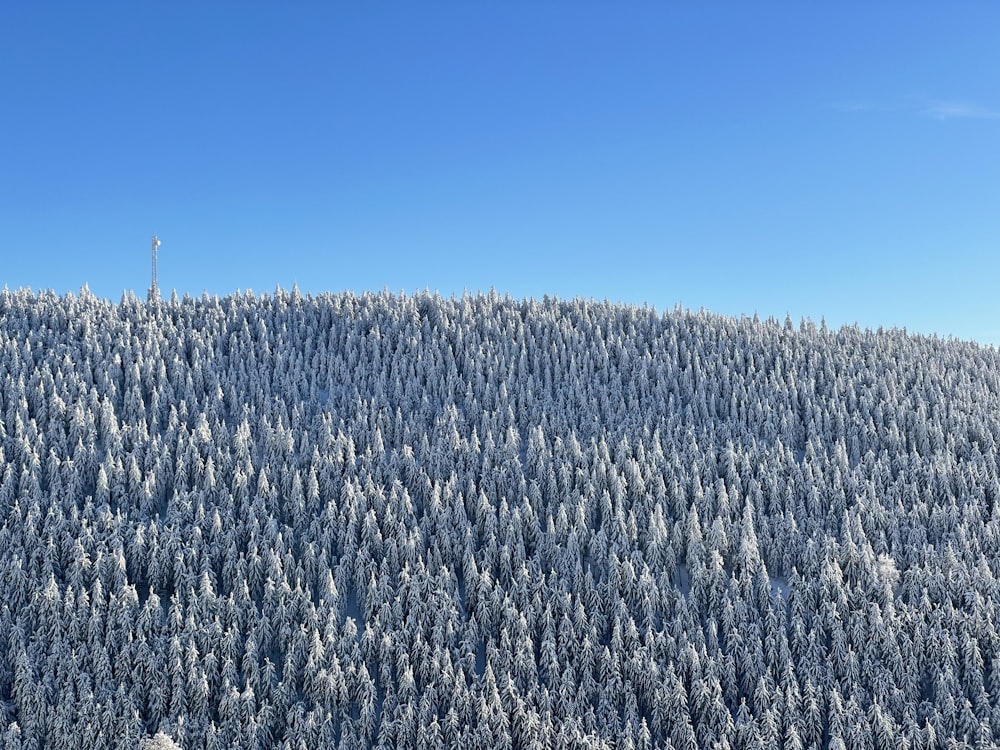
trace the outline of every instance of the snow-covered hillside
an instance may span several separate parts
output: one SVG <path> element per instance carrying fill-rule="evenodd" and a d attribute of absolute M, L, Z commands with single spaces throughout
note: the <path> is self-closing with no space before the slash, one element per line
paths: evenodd
<path fill-rule="evenodd" d="M 582 302 L 382 295 L 302 297 L 295 293 L 145 302 L 3 291 L 0 298 L 0 742 L 2 748 L 231 748 L 441 747 L 486 748 L 883 748 L 990 747 L 1000 735 L 1000 472 L 1000 355 L 992 348 L 890 332 L 822 328 Z"/>

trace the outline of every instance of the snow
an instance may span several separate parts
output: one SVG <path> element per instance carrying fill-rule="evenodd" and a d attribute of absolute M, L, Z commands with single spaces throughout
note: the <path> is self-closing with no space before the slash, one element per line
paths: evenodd
<path fill-rule="evenodd" d="M 769 583 L 774 594 L 780 594 L 783 600 L 787 602 L 789 597 L 790 587 L 788 582 L 784 577 L 769 576 Z"/>
<path fill-rule="evenodd" d="M 764 733 L 795 728 L 804 747 L 861 746 L 882 731 L 917 748 L 932 725 L 940 745 L 989 747 L 1000 730 L 991 706 L 1000 658 L 996 588 L 1000 353 L 966 343 L 858 330 L 790 332 L 777 323 L 573 301 L 346 294 L 294 300 L 286 295 L 112 305 L 92 297 L 0 293 L 0 747 L 215 747 L 530 746 L 588 736 L 578 746 L 695 747 L 708 736 L 738 748 L 748 736 L 777 746 L 790 741 Z M 800 430 L 808 414 L 810 455 L 774 447 Z M 759 561 L 774 565 L 763 593 Z"/>

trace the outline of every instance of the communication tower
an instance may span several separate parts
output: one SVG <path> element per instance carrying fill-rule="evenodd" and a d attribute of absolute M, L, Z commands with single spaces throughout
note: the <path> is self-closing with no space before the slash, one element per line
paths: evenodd
<path fill-rule="evenodd" d="M 148 300 L 151 302 L 158 301 L 160 297 L 159 292 L 157 278 L 157 254 L 158 248 L 161 244 L 155 233 L 152 237 L 152 279 L 150 288 L 148 294 Z"/>

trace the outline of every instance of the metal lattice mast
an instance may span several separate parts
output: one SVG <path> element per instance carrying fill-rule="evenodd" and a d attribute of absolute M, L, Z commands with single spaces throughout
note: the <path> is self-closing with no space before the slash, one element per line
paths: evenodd
<path fill-rule="evenodd" d="M 159 298 L 159 294 L 157 276 L 157 250 L 160 244 L 158 237 L 154 234 L 152 237 L 152 280 L 149 292 L 149 298 L 151 302 Z"/>

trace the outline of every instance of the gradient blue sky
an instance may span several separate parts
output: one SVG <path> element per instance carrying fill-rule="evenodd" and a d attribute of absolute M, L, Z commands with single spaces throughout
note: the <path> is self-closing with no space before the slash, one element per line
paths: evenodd
<path fill-rule="evenodd" d="M 160 288 L 198 295 L 298 286 L 303 292 L 436 289 L 445 295 L 493 288 L 517 296 L 583 297 L 720 312 L 891 327 L 1000 343 L 1000 6 L 995 3 L 793 3 L 431 2 L 427 3 L 173 2 L 3 3 L 0 13 L 0 286 L 77 291 L 85 282 L 95 294 L 117 300 L 125 288 L 143 296 L 149 283 L 149 237 L 160 234 Z"/>

